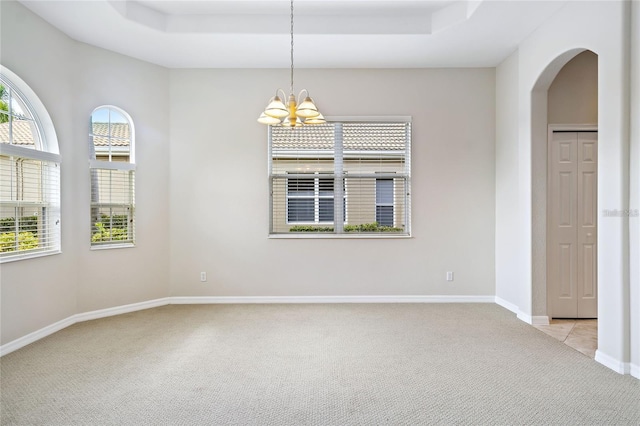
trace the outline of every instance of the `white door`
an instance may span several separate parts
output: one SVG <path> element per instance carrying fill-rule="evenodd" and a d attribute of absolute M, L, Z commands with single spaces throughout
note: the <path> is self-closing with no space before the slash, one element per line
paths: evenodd
<path fill-rule="evenodd" d="M 597 318 L 597 140 L 597 132 L 554 132 L 549 143 L 548 184 L 548 209 L 547 278 L 549 293 L 551 299 L 551 316 L 555 318 Z"/>

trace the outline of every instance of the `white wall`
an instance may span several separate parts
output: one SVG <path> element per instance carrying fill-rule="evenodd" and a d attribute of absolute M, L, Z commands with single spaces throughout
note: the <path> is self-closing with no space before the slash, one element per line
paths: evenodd
<path fill-rule="evenodd" d="M 538 87 L 532 95 L 537 100 L 541 116 L 546 111 L 547 124 L 598 124 L 598 94 L 598 56 L 590 51 L 585 51 L 576 55 L 560 69 L 545 93 L 544 87 Z M 533 318 L 538 318 L 545 322 L 553 314 L 548 311 L 547 288 L 547 179 L 548 175 L 547 168 L 548 155 L 547 144 L 548 133 L 546 125 L 541 123 L 535 130 L 536 139 L 531 148 L 532 162 L 532 284 L 533 292 L 531 301 Z"/>
<path fill-rule="evenodd" d="M 519 291 L 520 287 L 517 264 L 517 250 L 519 245 L 518 232 L 518 199 L 518 98 L 519 58 L 517 50 L 496 68 L 496 214 L 495 218 L 496 228 L 495 260 L 496 266 L 496 287 L 495 291 L 498 302 L 516 311 L 521 304 Z"/>
<path fill-rule="evenodd" d="M 169 90 L 168 86 L 169 74 L 166 69 L 87 45 L 78 43 L 74 49 L 79 70 L 74 86 L 77 116 L 83 121 L 88 119 L 94 108 L 100 105 L 110 104 L 120 107 L 130 114 L 135 127 L 136 194 L 136 247 L 116 250 L 88 250 L 90 215 L 88 196 L 90 192 L 90 179 L 80 178 L 76 184 L 80 194 L 87 194 L 78 198 L 79 219 L 75 224 L 80 230 L 77 242 L 81 247 L 78 260 L 81 278 L 78 283 L 78 311 L 83 312 L 163 297 L 168 294 L 169 216 L 168 206 L 169 166 Z M 75 126 L 78 153 L 85 159 L 89 156 L 89 144 L 85 143 L 87 127 Z M 82 164 L 82 177 L 87 176 L 86 164 Z"/>
<path fill-rule="evenodd" d="M 308 88 L 323 113 L 330 116 L 365 115 L 409 115 L 413 117 L 412 181 L 412 239 L 268 239 L 267 129 L 255 120 L 276 88 L 288 85 L 287 70 L 171 70 L 171 294 L 175 296 L 211 295 L 226 296 L 395 295 L 494 295 L 494 238 L 495 180 L 494 133 L 495 77 L 493 69 L 439 69 L 435 70 L 296 70 L 296 88 Z M 445 271 L 455 271 L 455 282 L 445 282 Z M 207 271 L 209 282 L 199 283 L 199 271 Z"/>
<path fill-rule="evenodd" d="M 630 191 L 631 196 L 630 203 L 630 208 L 636 211 L 640 210 L 640 2 L 632 2 L 631 70 L 631 139 L 630 174 L 631 178 Z M 630 332 L 631 336 L 630 351 L 631 372 L 635 377 L 640 378 L 640 217 L 632 216 L 630 220 L 630 290 L 629 307 L 631 319 Z"/>
<path fill-rule="evenodd" d="M 21 77 L 35 92 L 48 110 L 56 129 L 62 158 L 61 183 L 62 254 L 40 258 L 1 264 L 1 344 L 6 343 L 80 312 L 132 303 L 166 296 L 168 292 L 168 155 L 168 73 L 165 69 L 73 41 L 16 2 L 1 2 L 1 30 L 0 63 Z M 137 131 L 137 247 L 129 249 L 90 251 L 88 146 L 89 116 L 95 107 L 106 103 L 120 106 L 132 115 Z"/>
<path fill-rule="evenodd" d="M 519 79 L 518 83 L 519 109 L 519 159 L 517 172 L 509 176 L 519 181 L 519 226 L 506 229 L 511 224 L 498 224 L 499 232 L 519 233 L 518 256 L 518 307 L 524 319 L 534 317 L 533 294 L 541 289 L 532 288 L 532 144 L 546 142 L 547 107 L 546 92 L 552 80 L 563 65 L 580 51 L 588 49 L 598 54 L 599 112 L 599 209 L 623 209 L 628 207 L 629 169 L 629 91 L 628 82 L 629 2 L 568 2 L 561 10 L 542 25 L 519 46 Z M 600 217 L 598 234 L 599 248 L 598 274 L 599 288 L 599 311 L 598 360 L 619 371 L 624 371 L 629 360 L 629 305 L 628 300 L 629 280 L 628 221 Z M 497 268 L 514 268 L 511 264 L 498 264 Z"/>
<path fill-rule="evenodd" d="M 12 2 L 1 2 L 0 63 L 18 75 L 33 89 L 49 112 L 57 132 L 60 151 L 64 155 L 61 171 L 61 185 L 68 188 L 73 184 L 74 176 L 72 169 L 66 164 L 78 161 L 71 144 L 72 125 L 66 116 L 72 105 L 72 98 L 67 95 L 71 90 L 71 80 L 68 75 L 69 67 L 65 65 L 72 58 L 71 45 L 66 37 L 26 11 L 19 4 Z M 47 257 L 2 264 L 0 268 L 1 286 L 1 342 L 5 343 L 23 335 L 76 313 L 76 287 L 77 277 L 74 265 L 76 248 L 70 243 L 74 230 L 63 221 L 62 226 L 63 254 Z M 61 210 L 64 218 L 69 218 L 69 224 L 73 218 L 73 204 L 66 190 L 61 196 Z"/>

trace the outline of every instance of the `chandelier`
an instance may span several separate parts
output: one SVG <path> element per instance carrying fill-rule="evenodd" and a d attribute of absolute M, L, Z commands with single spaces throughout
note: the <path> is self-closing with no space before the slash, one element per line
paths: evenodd
<path fill-rule="evenodd" d="M 315 124 L 321 124 L 326 122 L 323 116 L 318 110 L 306 89 L 301 89 L 297 99 L 294 93 L 294 27 L 293 0 L 290 3 L 290 58 L 291 62 L 290 71 L 290 93 L 286 105 L 283 100 L 287 98 L 283 89 L 277 89 L 274 97 L 270 99 L 268 105 L 258 119 L 259 124 L 273 125 L 289 127 L 300 127 L 304 125 Z M 303 94 L 306 95 L 303 100 Z"/>

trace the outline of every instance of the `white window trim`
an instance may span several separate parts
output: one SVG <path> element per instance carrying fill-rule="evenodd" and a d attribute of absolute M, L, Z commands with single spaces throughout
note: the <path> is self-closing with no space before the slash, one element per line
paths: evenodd
<path fill-rule="evenodd" d="M 100 160 L 89 160 L 89 167 L 92 169 L 118 170 L 131 171 L 136 171 L 136 164 L 124 162 L 116 162 Z"/>
<path fill-rule="evenodd" d="M 57 136 L 49 113 L 36 94 L 20 77 L 4 66 L 0 66 L 0 73 L 3 77 L 5 85 L 12 90 L 25 106 L 29 112 L 30 118 L 34 122 L 37 133 L 36 149 L 0 143 L 0 155 L 44 162 L 55 163 L 58 169 L 58 178 L 57 195 L 53 201 L 38 202 L 34 204 L 44 207 L 53 208 L 57 216 L 50 218 L 47 226 L 55 226 L 59 228 L 53 234 L 56 238 L 56 244 L 50 249 L 37 249 L 26 251 L 16 251 L 11 254 L 0 257 L 0 264 L 60 254 L 62 234 L 61 229 L 60 205 L 61 187 L 59 178 L 62 160 L 59 150 Z M 20 205 L 22 201 L 15 201 L 15 205 Z M 8 202 L 4 205 L 9 205 L 14 202 Z"/>
<path fill-rule="evenodd" d="M 0 154 L 8 156 L 12 156 L 30 159 L 35 160 L 51 162 L 61 164 L 61 157 L 59 154 L 27 148 L 19 146 L 15 146 L 7 144 L 0 144 Z"/>
<path fill-rule="evenodd" d="M 129 157 L 129 162 L 105 160 L 89 159 L 89 170 L 104 170 L 127 171 L 136 171 L 135 154 L 135 129 L 133 120 L 129 114 L 121 108 L 113 105 L 102 105 L 95 108 L 92 112 L 91 118 L 95 112 L 101 109 L 115 110 L 127 119 L 127 122 L 130 128 L 130 138 L 126 139 L 110 135 L 100 135 L 108 138 L 110 140 L 129 140 L 129 148 L 127 154 Z M 123 242 L 117 241 L 111 241 L 95 243 L 91 241 L 93 234 L 93 223 L 91 223 L 90 242 L 90 250 L 104 250 L 136 247 L 136 234 L 135 232 L 136 224 L 135 181 L 132 188 L 134 200 L 131 204 L 112 204 L 113 206 L 130 207 L 132 216 L 134 221 L 134 227 L 132 231 L 132 241 Z M 108 153 L 110 158 L 124 155 L 124 149 L 110 145 L 106 149 L 100 148 L 92 147 L 92 157 L 98 152 Z M 90 207 L 92 210 L 95 204 L 91 200 Z M 109 205 L 109 203 L 97 203 L 102 206 Z M 90 130 L 89 136 L 93 136 L 93 129 Z"/>
<path fill-rule="evenodd" d="M 272 164 L 273 158 L 272 145 L 269 140 L 267 158 L 267 175 L 269 179 L 269 224 L 268 239 L 387 239 L 409 239 L 413 238 L 411 222 L 412 222 L 411 157 L 412 145 L 411 141 L 407 150 L 402 152 L 407 168 L 406 173 L 379 173 L 374 178 L 393 178 L 395 195 L 396 179 L 405 179 L 405 210 L 406 232 L 402 233 L 335 233 L 312 232 L 304 233 L 272 233 L 273 221 L 273 196 L 272 192 L 273 186 Z M 326 122 L 383 122 L 412 123 L 412 116 L 325 116 Z M 343 220 L 347 224 L 348 208 L 347 186 L 344 181 L 348 178 L 373 177 L 369 174 L 365 176 L 361 173 L 342 173 L 339 180 L 343 182 L 344 188 L 342 192 L 344 208 Z M 285 198 L 286 210 L 286 223 L 294 225 L 335 225 L 335 222 L 305 223 L 299 222 L 289 223 L 288 218 L 288 193 Z M 300 158 L 300 155 L 293 151 L 289 155 L 285 152 L 282 158 Z M 390 152 L 380 153 L 370 153 L 373 157 L 377 154 L 390 155 Z M 395 211 L 396 207 L 394 197 L 394 227 L 396 227 Z M 342 155 L 348 154 L 350 151 L 343 151 Z M 334 208 L 336 194 L 334 189 Z M 267 127 L 267 136 L 271 130 Z M 311 156 L 317 159 L 317 154 Z M 285 179 L 285 183 L 288 192 L 288 186 Z"/>

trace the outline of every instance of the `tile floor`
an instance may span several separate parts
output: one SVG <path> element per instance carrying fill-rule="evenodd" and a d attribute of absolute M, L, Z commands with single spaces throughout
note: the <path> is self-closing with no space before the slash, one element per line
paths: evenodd
<path fill-rule="evenodd" d="M 597 348 L 597 319 L 578 320 L 570 319 L 552 319 L 549 325 L 545 325 L 535 326 L 536 328 L 561 341 L 591 358 L 595 358 L 595 352 Z"/>

